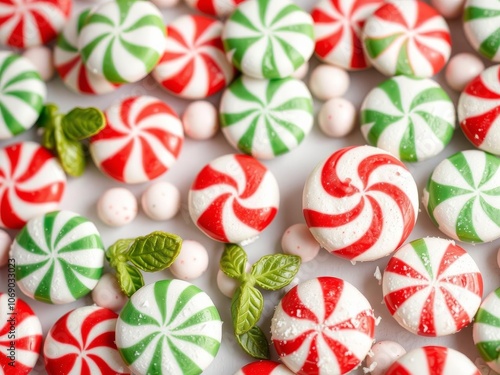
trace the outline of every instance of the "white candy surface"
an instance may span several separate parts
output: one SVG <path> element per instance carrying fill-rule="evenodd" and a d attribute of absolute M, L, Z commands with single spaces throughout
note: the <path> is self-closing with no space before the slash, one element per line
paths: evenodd
<path fill-rule="evenodd" d="M 151 2 L 159 8 L 161 9 L 166 8 L 170 8 L 174 7 L 178 5 L 180 0 L 151 0 Z"/>
<path fill-rule="evenodd" d="M 402 346 L 396 342 L 390 341 L 380 341 L 373 345 L 371 349 L 373 353 L 372 357 L 369 354 L 366 358 L 366 367 L 371 368 L 370 375 L 384 375 L 388 369 L 397 359 L 406 354 L 406 350 Z M 376 365 L 372 364 L 376 363 Z"/>
<path fill-rule="evenodd" d="M 196 140 L 204 140 L 214 137 L 219 128 L 219 123 L 218 112 L 215 106 L 211 103 L 207 101 L 195 101 L 188 105 L 183 115 L 182 120 L 185 134 L 189 137 Z"/>
<path fill-rule="evenodd" d="M 39 46 L 35 47 L 31 47 L 23 52 L 22 56 L 28 59 L 35 66 L 41 77 L 43 81 L 49 81 L 53 76 L 55 71 L 54 67 L 52 51 L 49 47 L 43 46 Z"/>
<path fill-rule="evenodd" d="M 195 241 L 185 240 L 182 244 L 181 252 L 169 269 L 175 277 L 184 280 L 191 280 L 200 277 L 208 268 L 209 259 L 207 251 L 203 245 Z"/>
<path fill-rule="evenodd" d="M 121 290 L 118 284 L 116 277 L 112 274 L 106 272 L 100 279 L 95 287 L 92 292 L 92 299 L 96 305 L 105 308 L 116 311 L 120 310 L 124 306 L 128 299 L 125 295 Z"/>
<path fill-rule="evenodd" d="M 124 188 L 111 188 L 105 192 L 100 198 L 97 204 L 97 209 L 98 217 L 106 224 L 113 227 L 123 226 L 131 222 L 136 216 L 138 208 L 137 207 L 137 201 L 134 195 L 128 190 Z"/>
<path fill-rule="evenodd" d="M 447 84 L 453 89 L 460 92 L 463 91 L 470 81 L 480 74 L 485 68 L 484 64 L 478 56 L 470 53 L 461 53 L 452 57 L 446 67 L 445 76 Z"/>
<path fill-rule="evenodd" d="M 353 129 L 355 125 L 356 115 L 356 110 L 353 104 L 344 98 L 333 98 L 323 104 L 318 115 L 318 120 L 320 128 L 327 136 L 336 138 L 339 137 L 343 137 L 349 134 Z"/>
<path fill-rule="evenodd" d="M 431 5 L 444 17 L 448 19 L 453 19 L 458 17 L 462 14 L 465 0 L 431 0 Z"/>
<path fill-rule="evenodd" d="M 301 79 L 301 80 L 305 78 L 309 70 L 309 63 L 306 61 L 303 65 L 296 70 L 291 76 L 292 77 L 297 79 Z"/>
<path fill-rule="evenodd" d="M 301 224 L 295 224 L 286 229 L 282 237 L 281 242 L 282 249 L 284 253 L 292 255 L 297 255 L 301 257 L 303 263 L 313 260 L 317 255 L 321 247 L 310 232 L 306 224 L 299 223 Z"/>
<path fill-rule="evenodd" d="M 348 73 L 344 70 L 335 66 L 325 65 L 320 65 L 314 69 L 309 80 L 309 87 L 312 93 L 317 99 L 325 101 L 336 97 L 340 97 L 344 95 L 348 89 L 350 84 L 350 79 Z"/>
<path fill-rule="evenodd" d="M 170 183 L 166 182 L 157 182 L 150 186 L 143 194 L 141 198 L 141 205 L 143 210 L 149 218 L 159 221 L 169 220 L 177 214 L 181 205 L 181 196 L 177 187 Z"/>
<path fill-rule="evenodd" d="M 8 263 L 10 247 L 12 243 L 12 240 L 9 235 L 6 231 L 0 229 L 0 267 L 4 267 Z"/>

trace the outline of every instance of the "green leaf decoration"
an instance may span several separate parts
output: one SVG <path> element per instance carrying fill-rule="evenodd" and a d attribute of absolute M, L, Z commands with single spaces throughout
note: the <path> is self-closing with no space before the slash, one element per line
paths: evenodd
<path fill-rule="evenodd" d="M 268 290 L 278 290 L 290 284 L 298 272 L 301 264 L 301 258 L 294 255 L 276 254 L 263 257 L 252 266 L 251 274 L 254 276 L 256 284 L 262 288 Z"/>
<path fill-rule="evenodd" d="M 48 126 L 43 128 L 42 140 L 41 142 L 43 147 L 44 147 L 50 150 L 54 150 L 56 147 L 55 131 L 55 127 L 53 126 Z"/>
<path fill-rule="evenodd" d="M 245 333 L 240 335 L 236 335 L 236 338 L 241 348 L 248 354 L 254 358 L 259 359 L 270 359 L 269 344 L 266 337 L 263 332 L 258 326 L 253 326 L 249 331 Z"/>
<path fill-rule="evenodd" d="M 58 109 L 57 105 L 51 103 L 47 103 L 43 108 L 36 122 L 36 126 L 44 128 L 53 127 L 53 120 L 59 115 L 58 113 Z"/>
<path fill-rule="evenodd" d="M 245 283 L 238 287 L 232 299 L 231 308 L 231 312 L 233 323 L 233 327 L 236 335 L 240 335 L 250 331 L 250 329 L 256 325 L 261 316 L 264 305 L 263 297 L 260 291 L 251 285 Z"/>
<path fill-rule="evenodd" d="M 235 279 L 239 279 L 245 274 L 247 261 L 247 255 L 243 249 L 239 246 L 235 244 L 225 244 L 225 248 L 220 261 L 220 269 L 228 276 Z"/>
<path fill-rule="evenodd" d="M 82 140 L 90 137 L 96 134 L 106 126 L 106 120 L 103 112 L 96 108 L 91 107 L 89 108 L 75 108 L 63 117 L 62 122 L 62 128 L 67 138 L 71 140 Z"/>
<path fill-rule="evenodd" d="M 68 175 L 76 177 L 81 176 L 85 169 L 85 156 L 82 144 L 78 141 L 71 140 L 67 139 L 59 122 L 55 122 L 54 130 L 56 150 L 61 164 L 64 170 Z"/>
<path fill-rule="evenodd" d="M 142 275 L 140 271 L 135 267 L 126 263 L 119 263 L 116 268 L 117 272 L 116 276 L 121 289 L 128 297 L 132 296 L 137 290 L 144 286 L 144 280 Z"/>
<path fill-rule="evenodd" d="M 145 236 L 136 238 L 130 247 L 127 253 L 128 260 L 140 269 L 146 272 L 154 272 L 162 270 L 170 266 L 174 261 L 180 252 L 182 243 L 182 239 L 176 235 L 159 231 L 155 231 Z"/>
<path fill-rule="evenodd" d="M 126 254 L 131 245 L 134 241 L 134 239 L 120 239 L 107 249 L 106 253 L 106 257 L 109 262 L 111 266 L 116 268 L 118 263 L 122 263 L 126 262 L 128 258 Z"/>

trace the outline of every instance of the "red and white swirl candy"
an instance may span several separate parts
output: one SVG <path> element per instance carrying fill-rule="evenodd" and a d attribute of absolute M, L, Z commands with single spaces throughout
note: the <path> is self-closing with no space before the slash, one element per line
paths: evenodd
<path fill-rule="evenodd" d="M 204 13 L 214 16 L 222 17 L 226 17 L 234 11 L 238 4 L 246 0 L 185 0 L 188 5 L 192 8 Z"/>
<path fill-rule="evenodd" d="M 202 169 L 193 182 L 189 195 L 189 212 L 194 223 L 209 237 L 218 241 L 239 243 L 253 239 L 269 225 L 276 215 L 279 204 L 279 189 L 276 179 L 268 169 L 258 161 L 250 156 L 230 154 L 217 158 Z"/>
<path fill-rule="evenodd" d="M 312 234 L 323 247 L 335 255 L 354 261 L 371 261 L 385 256 L 398 248 L 410 234 L 416 222 L 418 211 L 418 193 L 415 181 L 402 162 L 385 151 L 371 146 L 355 146 L 341 149 L 332 154 L 326 161 L 318 165 L 307 179 L 303 194 L 303 213 L 307 224 Z"/>
<path fill-rule="evenodd" d="M 107 124 L 103 130 L 91 139 L 90 144 L 91 155 L 96 165 L 107 175 L 121 182 L 130 183 L 140 183 L 155 179 L 167 171 L 176 162 L 182 147 L 184 138 L 182 124 L 175 112 L 166 104 L 155 97 L 147 96 L 128 97 L 110 107 L 105 112 Z"/>
<path fill-rule="evenodd" d="M 233 375 L 294 375 L 285 365 L 272 361 L 268 360 L 263 360 L 259 361 L 253 362 L 246 365 Z"/>

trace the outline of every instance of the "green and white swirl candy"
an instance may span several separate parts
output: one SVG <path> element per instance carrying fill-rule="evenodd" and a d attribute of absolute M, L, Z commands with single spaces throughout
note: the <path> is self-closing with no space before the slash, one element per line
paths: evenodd
<path fill-rule="evenodd" d="M 119 315 L 116 328 L 116 343 L 121 356 L 134 374 L 141 375 L 151 374 L 160 375 L 199 375 L 208 367 L 215 357 L 219 349 L 222 335 L 222 323 L 218 312 L 209 296 L 197 287 L 187 282 L 179 280 L 162 280 L 145 286 L 134 293 Z"/>
<path fill-rule="evenodd" d="M 431 219 L 443 233 L 450 237 L 463 242 L 479 243 L 492 241 L 500 237 L 500 158 L 479 150 L 469 150 L 457 153 L 442 161 L 434 170 L 431 175 L 424 191 L 423 202 Z"/>
<path fill-rule="evenodd" d="M 287 152 L 297 147 L 309 133 L 313 125 L 313 103 L 311 95 L 305 84 L 300 80 L 289 78 L 274 80 L 261 80 L 242 76 L 232 83 L 226 90 L 221 100 L 220 113 L 222 131 L 229 143 L 236 148 L 245 153 L 261 159 L 270 159 Z"/>
<path fill-rule="evenodd" d="M 15 260 L 17 285 L 27 296 L 47 303 L 60 304 L 70 303 L 88 294 L 96 285 L 103 271 L 104 255 L 104 249 L 100 234 L 94 224 L 85 218 L 69 211 L 55 211 L 29 220 L 17 236 L 11 248 L 11 255 Z"/>
<path fill-rule="evenodd" d="M 0 53 L 0 139 L 7 139 L 12 137 L 25 131 L 33 126 L 38 118 L 43 106 L 46 96 L 46 86 L 35 67 L 28 59 L 10 52 L 2 51 Z"/>
<path fill-rule="evenodd" d="M 222 36 L 223 42 L 228 58 L 235 67 L 249 77 L 272 79 L 288 77 L 306 62 L 312 55 L 315 46 L 313 20 L 311 16 L 296 5 L 290 0 L 249 0 L 240 4 L 226 22 Z"/>
<path fill-rule="evenodd" d="M 371 145 L 385 150 L 404 161 L 413 162 L 425 160 L 434 156 L 441 152 L 451 140 L 455 127 L 455 109 L 451 100 L 444 90 L 434 81 L 430 79 L 422 79 L 405 76 L 397 76 L 386 81 L 370 91 L 362 104 L 361 113 L 361 131 L 367 142 Z"/>

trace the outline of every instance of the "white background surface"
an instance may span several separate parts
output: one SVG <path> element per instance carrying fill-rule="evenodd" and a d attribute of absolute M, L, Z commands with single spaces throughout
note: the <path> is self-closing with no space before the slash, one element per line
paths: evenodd
<path fill-rule="evenodd" d="M 224 246 L 207 238 L 192 224 L 187 211 L 187 192 L 198 171 L 209 161 L 219 156 L 235 152 L 220 133 L 214 139 L 207 141 L 196 141 L 186 139 L 180 158 L 170 171 L 159 179 L 173 183 L 180 189 L 182 196 L 182 210 L 174 219 L 166 222 L 155 222 L 147 218 L 142 210 L 130 225 L 120 228 L 110 228 L 100 222 L 96 213 L 96 203 L 99 197 L 106 189 L 122 185 L 106 177 L 95 168 L 91 161 L 83 177 L 69 180 L 65 196 L 60 208 L 71 210 L 87 217 L 97 224 L 107 248 L 117 239 L 143 235 L 155 230 L 170 231 L 184 238 L 198 241 L 205 245 L 209 253 L 210 263 L 208 272 L 193 282 L 207 292 L 215 303 L 224 322 L 222 346 L 215 360 L 205 373 L 209 375 L 230 375 L 252 359 L 244 354 L 233 338 L 230 320 L 230 300 L 219 293 L 216 283 L 219 258 Z M 302 189 L 307 176 L 315 166 L 340 147 L 365 143 L 358 127 L 347 138 L 337 140 L 326 138 L 315 123 L 314 129 L 299 148 L 274 160 L 263 162 L 277 177 L 281 195 L 280 209 L 273 223 L 263 232 L 258 241 L 245 247 L 251 263 L 266 254 L 281 252 L 280 240 L 283 232 L 290 225 L 304 221 L 301 208 Z M 425 345 L 445 345 L 459 350 L 475 361 L 479 356 L 473 344 L 471 326 L 457 334 L 440 338 L 427 338 L 415 336 L 400 327 L 382 304 L 382 289 L 373 275 L 377 266 L 383 271 L 390 257 L 377 261 L 353 265 L 322 250 L 315 260 L 302 266 L 298 278 L 302 281 L 319 276 L 329 275 L 342 278 L 353 284 L 369 299 L 377 315 L 383 318 L 376 330 L 376 340 L 396 340 L 408 350 Z M 154 95 L 165 101 L 181 115 L 188 102 L 174 97 L 159 89 L 157 84 L 149 77 L 139 83 L 123 87 L 114 93 L 99 97 L 85 97 L 74 94 L 63 85 L 59 78 L 55 77 L 48 85 L 48 101 L 57 103 L 63 111 L 79 106 L 96 106 L 104 110 L 112 103 L 129 95 Z M 500 285 L 500 280 L 496 257 L 499 241 L 475 246 L 462 244 L 476 261 L 484 277 L 484 297 Z M 426 162 L 407 165 L 417 181 L 420 195 L 430 173 L 441 160 L 457 151 L 472 148 L 458 128 L 450 145 L 440 155 Z M 18 291 L 18 296 L 26 300 L 40 317 L 45 335 L 55 321 L 65 313 L 77 307 L 92 304 L 91 298 L 87 297 L 69 305 L 55 306 L 31 300 Z M 358 109 L 366 93 L 385 78 L 374 70 L 351 73 L 351 86 L 346 96 Z M 417 224 L 409 240 L 427 236 L 443 236 L 433 225 L 421 205 Z M 268 333 L 273 311 L 283 292 L 263 292 L 266 305 L 260 325 Z M 450 22 L 453 44 L 453 54 L 472 50 L 465 39 L 460 20 Z M 180 14 L 193 12 L 182 3 L 178 8 L 163 11 L 166 22 L 170 21 Z M 146 283 L 172 277 L 168 270 L 153 274 L 145 274 Z M 34 130 L 12 140 L 0 142 L 1 147 L 26 139 L 37 139 Z M 126 186 L 139 198 L 151 183 Z M 443 83 L 443 73 L 436 77 L 456 103 L 459 96 Z M 297 4 L 310 11 L 316 0 L 294 0 Z M 74 11 L 93 3 L 81 1 L 75 5 Z M 33 374 L 45 374 L 40 361 Z M 6 268 L 0 270 L 0 280 L 6 280 Z M 6 291 L 5 281 L 0 283 L 0 291 Z M 210 99 L 218 104 L 220 94 Z M 321 103 L 315 102 L 316 114 Z M 313 57 L 312 67 L 318 63 Z M 354 374 L 363 374 L 359 368 Z M 271 348 L 274 358 L 277 353 Z"/>

